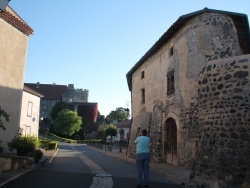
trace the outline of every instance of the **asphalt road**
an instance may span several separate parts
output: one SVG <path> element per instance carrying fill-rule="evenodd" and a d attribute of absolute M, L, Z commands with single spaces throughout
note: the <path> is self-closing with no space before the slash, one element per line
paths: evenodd
<path fill-rule="evenodd" d="M 69 188 L 73 187 L 90 188 L 131 188 L 136 186 L 136 167 L 134 164 L 111 157 L 79 144 L 71 144 L 61 143 L 60 148 L 55 158 L 48 169 L 32 171 L 22 176 L 3 186 L 5 188 Z M 173 188 L 182 187 L 151 171 L 150 174 L 150 187 L 155 188 Z"/>

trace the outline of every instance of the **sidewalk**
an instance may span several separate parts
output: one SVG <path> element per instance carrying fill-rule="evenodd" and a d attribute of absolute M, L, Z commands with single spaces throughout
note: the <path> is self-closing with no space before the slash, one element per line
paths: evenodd
<path fill-rule="evenodd" d="M 22 169 L 7 171 L 3 173 L 0 173 L 0 187 L 1 187 L 13 180 L 24 174 L 36 169 Z M 43 154 L 42 158 L 39 162 L 38 167 L 40 169 L 45 169 L 49 166 L 56 154 L 58 150 L 46 150 L 48 151 L 43 150 Z"/>
<path fill-rule="evenodd" d="M 183 167 L 180 167 L 165 163 L 157 163 L 151 162 L 150 165 L 151 170 L 152 170 L 157 173 L 164 176 L 168 179 L 175 181 L 175 182 L 180 184 L 187 183 L 189 179 L 189 175 L 192 171 Z M 22 170 L 8 171 L 9 172 L 0 173 L 0 187 L 1 187 L 11 181 L 26 173 L 34 169 L 20 169 Z M 119 152 L 119 150 L 113 150 L 112 152 L 103 150 L 93 147 L 91 147 L 86 145 L 86 147 L 88 147 L 92 149 L 102 153 L 109 156 L 117 158 L 120 160 L 123 160 L 131 163 L 135 163 L 135 159 L 130 158 L 126 156 L 125 150 L 122 150 L 122 153 Z M 48 150 L 42 152 L 44 153 L 42 158 L 39 162 L 39 169 L 44 169 L 48 168 L 50 164 L 53 160 L 56 155 L 58 150 Z"/>

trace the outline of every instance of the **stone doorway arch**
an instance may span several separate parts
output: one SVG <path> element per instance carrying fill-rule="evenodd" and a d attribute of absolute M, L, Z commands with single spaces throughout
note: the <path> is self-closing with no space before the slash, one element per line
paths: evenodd
<path fill-rule="evenodd" d="M 164 152 L 165 150 L 165 156 L 166 162 L 175 165 L 177 165 L 177 126 L 175 120 L 173 118 L 169 118 L 166 120 L 165 127 L 165 136 L 164 141 L 165 139 L 164 148 L 165 146 Z"/>

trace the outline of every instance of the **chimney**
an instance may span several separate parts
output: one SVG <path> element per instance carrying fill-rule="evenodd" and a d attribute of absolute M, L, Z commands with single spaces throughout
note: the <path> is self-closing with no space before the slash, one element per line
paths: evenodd
<path fill-rule="evenodd" d="M 68 89 L 74 89 L 74 84 L 68 84 Z"/>
<path fill-rule="evenodd" d="M 40 82 L 37 82 L 37 84 L 36 88 L 40 88 L 39 87 Z"/>

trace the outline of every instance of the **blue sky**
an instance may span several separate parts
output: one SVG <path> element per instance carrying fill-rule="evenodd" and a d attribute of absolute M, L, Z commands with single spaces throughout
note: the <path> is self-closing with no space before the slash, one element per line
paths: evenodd
<path fill-rule="evenodd" d="M 126 107 L 126 101 L 131 101 L 131 95 L 128 89 L 126 78 L 126 74 L 132 67 L 176 20 L 182 15 L 206 8 L 235 12 L 247 14 L 249 19 L 250 11 L 250 5 L 249 0 L 179 0 L 172 1 L 168 0 L 78 0 L 71 1 L 60 0 L 11 0 L 9 4 L 25 21 L 34 31 L 34 34 L 30 36 L 25 76 L 25 82 L 28 83 L 54 84 L 63 85 L 74 84 L 76 88 L 89 89 L 89 102 L 97 102 L 101 115 L 107 115 L 118 107 Z"/>

